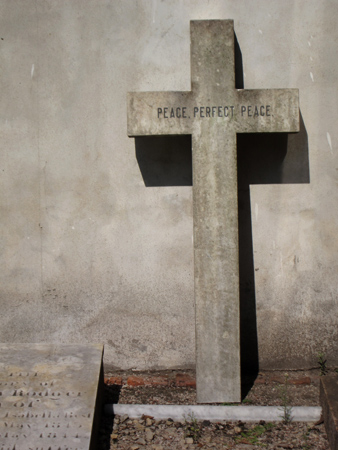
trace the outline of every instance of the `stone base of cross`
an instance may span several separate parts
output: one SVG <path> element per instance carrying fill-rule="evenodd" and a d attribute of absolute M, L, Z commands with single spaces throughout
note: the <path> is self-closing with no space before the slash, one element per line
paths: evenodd
<path fill-rule="evenodd" d="M 202 403 L 241 402 L 239 320 L 239 289 L 237 159 L 236 134 L 241 133 L 299 132 L 299 106 L 297 89 L 248 90 L 235 88 L 234 31 L 233 20 L 191 21 L 191 92 L 141 92 L 128 94 L 128 136 L 168 135 L 192 134 L 194 253 L 196 319 L 196 354 L 197 402 Z"/>

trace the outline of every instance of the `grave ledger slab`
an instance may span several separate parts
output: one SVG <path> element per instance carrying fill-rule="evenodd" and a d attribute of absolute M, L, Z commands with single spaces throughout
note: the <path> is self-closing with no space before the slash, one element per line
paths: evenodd
<path fill-rule="evenodd" d="M 6 450 L 10 449 L 21 450 L 33 449 L 44 450 L 91 450 L 95 448 L 96 433 L 100 411 L 99 385 L 102 380 L 102 365 L 103 345 L 60 345 L 38 344 L 0 344 L 0 448 Z"/>
<path fill-rule="evenodd" d="M 220 402 L 237 402 L 241 401 L 240 376 L 239 306 L 238 222 L 237 189 L 237 160 L 236 133 L 299 132 L 299 106 L 297 89 L 270 89 L 248 90 L 235 88 L 234 24 L 232 20 L 190 21 L 191 45 L 191 92 L 134 92 L 128 94 L 128 135 L 132 137 L 156 135 L 174 135 L 187 134 L 192 135 L 193 187 L 194 255 L 196 318 L 196 350 L 197 398 L 199 403 Z"/>

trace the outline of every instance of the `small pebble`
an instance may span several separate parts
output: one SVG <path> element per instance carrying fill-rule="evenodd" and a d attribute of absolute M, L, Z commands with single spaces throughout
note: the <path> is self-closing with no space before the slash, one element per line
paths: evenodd
<path fill-rule="evenodd" d="M 194 443 L 193 438 L 189 437 L 185 439 L 185 443 L 188 444 L 193 444 Z"/>
<path fill-rule="evenodd" d="M 146 429 L 145 433 L 145 437 L 146 441 L 151 442 L 154 437 L 154 435 L 150 429 Z"/>
<path fill-rule="evenodd" d="M 143 427 L 145 426 L 137 422 L 135 424 L 135 428 L 138 430 L 143 431 L 145 427 Z"/>

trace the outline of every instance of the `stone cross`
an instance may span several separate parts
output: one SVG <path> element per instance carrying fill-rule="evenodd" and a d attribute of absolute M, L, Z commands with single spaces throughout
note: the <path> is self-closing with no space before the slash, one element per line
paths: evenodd
<path fill-rule="evenodd" d="M 239 322 L 239 269 L 238 224 L 237 158 L 236 133 L 299 132 L 299 109 L 297 89 L 248 90 L 235 88 L 234 30 L 232 20 L 190 21 L 191 45 L 191 92 L 136 92 L 128 94 L 128 135 L 132 137 L 155 135 L 192 135 L 193 189 L 194 264 L 196 319 L 196 358 L 197 402 L 202 403 L 241 402 Z"/>

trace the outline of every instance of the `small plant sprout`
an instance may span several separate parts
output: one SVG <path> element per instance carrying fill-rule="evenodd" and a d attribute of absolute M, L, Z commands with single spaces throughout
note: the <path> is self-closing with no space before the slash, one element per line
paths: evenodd
<path fill-rule="evenodd" d="M 304 443 L 302 447 L 302 450 L 310 450 L 310 447 L 309 442 L 308 442 L 311 429 L 311 427 L 308 427 L 306 431 L 303 435 Z"/>
<path fill-rule="evenodd" d="M 234 438 L 236 443 L 242 443 L 248 445 L 257 445 L 259 446 L 264 445 L 260 443 L 260 437 L 267 431 L 274 427 L 275 425 L 271 423 L 266 423 L 264 424 L 260 424 L 252 427 L 251 429 L 244 431 L 243 431 L 239 434 L 241 435 Z"/>
<path fill-rule="evenodd" d="M 317 361 L 319 366 L 320 372 L 320 376 L 324 376 L 328 373 L 326 356 L 324 355 L 326 354 L 320 351 L 317 355 Z"/>
<path fill-rule="evenodd" d="M 292 409 L 289 392 L 289 385 L 288 381 L 289 375 L 286 373 L 284 377 L 284 383 L 280 385 L 279 390 L 280 399 L 281 401 L 281 405 L 280 410 L 282 411 L 282 415 L 281 417 L 284 423 L 286 424 L 291 422 L 292 420 Z"/>
<path fill-rule="evenodd" d="M 200 427 L 196 418 L 193 412 L 189 412 L 188 417 L 184 415 L 183 414 L 184 422 L 184 431 L 185 437 L 191 437 L 195 443 L 198 441 L 201 435 L 201 432 Z"/>

